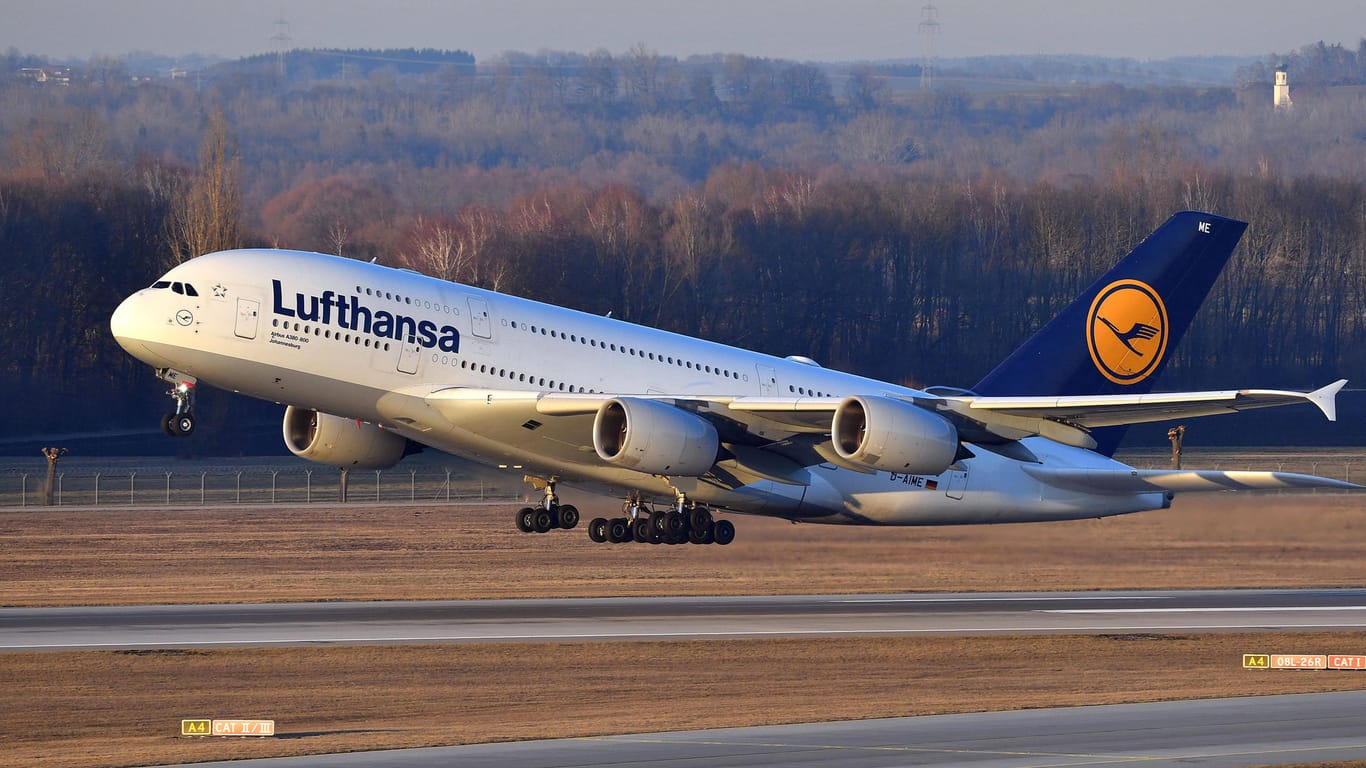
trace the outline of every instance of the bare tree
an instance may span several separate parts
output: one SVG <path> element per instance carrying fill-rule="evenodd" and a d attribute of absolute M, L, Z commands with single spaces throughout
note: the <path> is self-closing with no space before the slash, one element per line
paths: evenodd
<path fill-rule="evenodd" d="M 238 176 L 240 158 L 224 113 L 219 109 L 209 118 L 200 147 L 198 173 L 174 202 L 168 221 L 169 263 L 175 265 L 202 254 L 239 247 L 242 240 L 241 203 Z"/>

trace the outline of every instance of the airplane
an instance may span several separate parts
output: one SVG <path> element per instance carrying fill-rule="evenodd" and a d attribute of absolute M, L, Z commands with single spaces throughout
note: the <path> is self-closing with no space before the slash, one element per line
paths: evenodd
<path fill-rule="evenodd" d="M 1310 392 L 1259 389 L 1158 393 L 1152 386 L 1242 236 L 1246 223 L 1205 212 L 1177 212 L 972 388 L 911 388 L 822 367 L 804 356 L 781 358 L 421 275 L 413 271 L 309 252 L 274 249 L 229 249 L 188 260 L 122 302 L 109 321 L 117 343 L 171 384 L 175 410 L 162 418 L 166 434 L 184 436 L 195 431 L 194 392 L 201 383 L 285 405 L 282 438 L 297 457 L 341 468 L 387 468 L 424 446 L 492 466 L 521 466 L 541 502 L 517 510 L 514 524 L 528 534 L 578 526 L 579 510 L 559 498 L 560 483 L 601 489 L 624 498 L 622 515 L 591 520 L 587 534 L 595 542 L 728 544 L 736 533 L 725 512 L 770 516 L 808 523 L 883 525 L 983 524 L 1095 518 L 1169 507 L 1177 492 L 1294 488 L 1360 489 L 1339 480 L 1285 472 L 1135 469 L 1112 458 L 1126 425 L 1309 402 L 1335 421 L 1335 398 L 1345 379 Z"/>

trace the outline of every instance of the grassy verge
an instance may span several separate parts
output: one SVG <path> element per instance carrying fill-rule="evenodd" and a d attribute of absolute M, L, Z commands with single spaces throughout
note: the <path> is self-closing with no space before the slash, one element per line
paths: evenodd
<path fill-rule="evenodd" d="M 1366 687 L 1366 673 L 1245 670 L 1240 667 L 1243 652 L 1363 652 L 1361 634 L 1245 634 L 816 639 L 646 643 L 518 644 L 15 654 L 0 655 L 0 689 L 12 694 L 0 698 L 0 766 L 119 766 L 637 732 L 1223 696 L 1343 690 Z M 272 739 L 178 738 L 179 719 L 192 717 L 274 718 L 280 735 Z"/>

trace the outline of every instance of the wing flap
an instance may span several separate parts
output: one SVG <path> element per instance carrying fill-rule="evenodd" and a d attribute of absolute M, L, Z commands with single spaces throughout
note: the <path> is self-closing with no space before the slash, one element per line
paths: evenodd
<path fill-rule="evenodd" d="M 1267 471 L 1171 470 L 1112 470 L 1046 467 L 1024 465 L 1024 472 L 1049 485 L 1079 492 L 1109 494 L 1124 494 L 1167 491 L 1178 492 L 1202 492 L 1236 490 L 1277 490 L 1322 488 L 1344 490 L 1358 490 L 1363 486 L 1328 478 L 1295 473 Z"/>

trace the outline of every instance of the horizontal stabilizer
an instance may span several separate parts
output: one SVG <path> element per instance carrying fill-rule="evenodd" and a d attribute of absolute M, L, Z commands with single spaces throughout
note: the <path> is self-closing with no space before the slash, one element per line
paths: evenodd
<path fill-rule="evenodd" d="M 1109 395 L 994 397 L 956 397 L 945 399 L 954 404 L 954 410 L 969 416 L 980 413 L 978 419 L 989 424 L 991 417 L 986 414 L 1054 420 L 1086 428 L 1093 428 L 1215 415 L 1311 402 L 1331 421 L 1336 420 L 1335 397 L 1347 382 L 1343 379 L 1311 392 L 1250 389 L 1237 390 Z"/>
<path fill-rule="evenodd" d="M 1068 468 L 1052 468 L 1026 465 L 1023 470 L 1050 486 L 1087 493 L 1122 494 L 1166 491 L 1179 492 L 1202 492 L 1232 490 L 1277 490 L 1322 488 L 1344 490 L 1360 490 L 1363 486 L 1328 478 L 1303 474 L 1267 471 L 1173 470 L 1111 470 Z"/>

